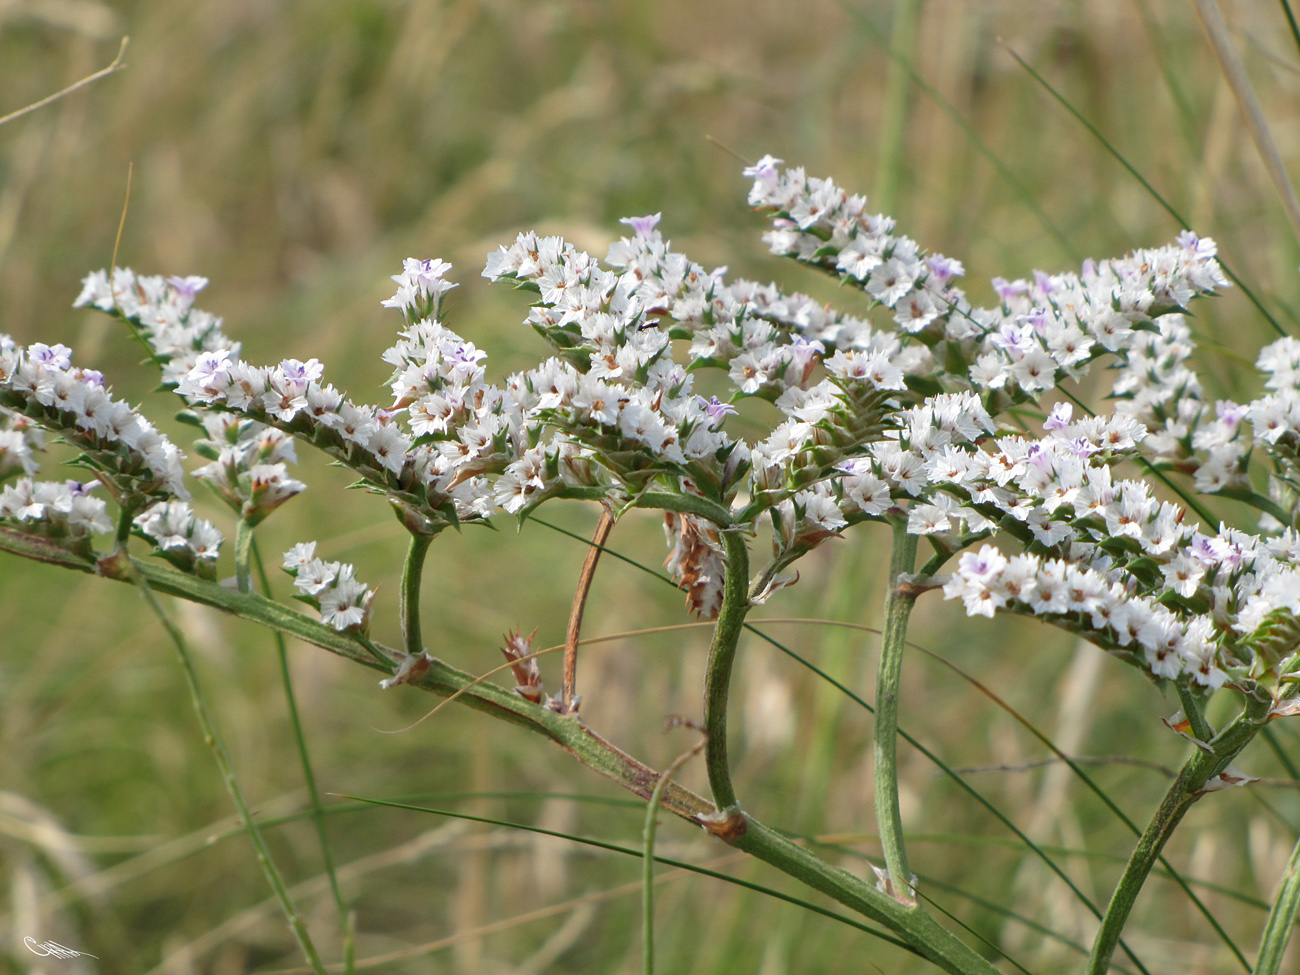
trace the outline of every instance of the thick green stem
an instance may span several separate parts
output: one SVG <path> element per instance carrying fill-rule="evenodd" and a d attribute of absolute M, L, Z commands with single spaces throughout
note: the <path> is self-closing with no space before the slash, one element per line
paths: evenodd
<path fill-rule="evenodd" d="M 874 784 L 877 825 L 893 894 L 903 903 L 915 906 L 903 835 L 899 802 L 897 755 L 898 702 L 908 621 L 918 593 L 900 578 L 914 569 L 918 542 L 917 536 L 908 534 L 904 516 L 893 523 L 893 543 L 880 658 L 878 663 L 874 740 Z"/>
<path fill-rule="evenodd" d="M 242 593 L 252 592 L 251 579 L 251 554 L 254 530 L 246 518 L 241 517 L 237 525 L 234 557 L 235 561 L 237 590 Z"/>
<path fill-rule="evenodd" d="M 1184 715 L 1192 731 L 1193 736 L 1199 740 L 1207 742 L 1214 736 L 1202 712 L 1200 704 L 1188 683 L 1183 679 L 1176 683 L 1177 690 Z"/>
<path fill-rule="evenodd" d="M 954 973 L 992 975 L 999 970 L 941 925 L 926 911 L 906 906 L 845 871 L 833 866 L 754 819 L 747 817 L 747 827 L 741 836 L 729 840 L 731 845 L 768 863 L 802 883 L 827 895 L 859 913 L 880 923 L 904 938 L 923 956 L 945 972 Z"/>
<path fill-rule="evenodd" d="M 731 777 L 727 746 L 727 715 L 729 687 L 736 649 L 749 607 L 748 574 L 748 551 L 745 539 L 739 531 L 723 531 L 718 533 L 724 549 L 725 574 L 723 599 L 708 656 L 704 697 L 704 720 L 707 742 L 705 751 L 707 774 L 717 809 L 724 813 L 737 804 Z"/>
<path fill-rule="evenodd" d="M 1263 729 L 1271 702 L 1269 698 L 1251 696 L 1246 699 L 1246 706 L 1233 722 L 1209 742 L 1210 750 L 1198 748 L 1185 764 L 1141 836 L 1116 887 L 1095 940 L 1087 971 L 1088 975 L 1104 975 L 1138 895 L 1170 836 L 1188 810 L 1206 791 L 1207 783 L 1225 770 L 1236 756 Z"/>
<path fill-rule="evenodd" d="M 115 535 L 114 546 L 116 551 L 125 552 L 127 547 L 136 509 L 123 506 L 119 510 L 118 521 Z"/>
<path fill-rule="evenodd" d="M 404 565 L 401 587 L 399 610 L 405 652 L 411 656 L 420 656 L 424 651 L 420 619 L 420 592 L 422 572 L 426 555 L 434 536 L 413 532 Z"/>
<path fill-rule="evenodd" d="M 953 975 L 997 975 L 997 969 L 936 922 L 926 912 L 908 908 L 860 878 L 825 863 L 809 851 L 756 820 L 737 814 L 734 822 L 719 824 L 709 820 L 715 809 L 707 800 L 672 780 L 661 791 L 661 808 L 695 825 L 706 825 L 725 842 L 776 867 L 855 911 L 876 920 L 908 940 L 921 955 Z M 527 700 L 496 684 L 484 682 L 435 658 L 428 669 L 410 684 L 443 697 L 458 697 L 465 705 L 549 738 L 587 767 L 615 781 L 642 799 L 650 799 L 664 776 L 618 749 L 580 722 Z M 259 595 L 239 593 L 166 566 L 130 559 L 126 567 L 107 576 L 128 582 L 136 572 L 155 590 L 219 609 L 315 645 L 385 674 L 392 667 L 363 650 L 352 637 Z M 96 574 L 97 565 L 49 541 L 0 527 L 0 550 L 70 569 Z M 746 563 L 743 541 L 723 532 L 724 545 L 740 544 L 741 571 L 733 582 L 743 588 Z M 730 604 L 741 608 L 738 620 L 726 613 L 728 627 L 742 623 L 744 606 L 733 593 Z"/>

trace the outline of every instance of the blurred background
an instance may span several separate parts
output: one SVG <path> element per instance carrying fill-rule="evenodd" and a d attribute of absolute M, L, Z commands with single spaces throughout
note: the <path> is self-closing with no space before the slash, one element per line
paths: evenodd
<path fill-rule="evenodd" d="M 195 0 L 191 2 L 0 1 L 0 116 L 105 66 L 128 34 L 127 69 L 0 128 L 0 327 L 21 342 L 64 342 L 185 444 L 171 401 L 114 321 L 70 307 L 86 272 L 109 265 L 132 164 L 130 203 L 117 261 L 142 273 L 203 274 L 213 281 L 200 298 L 256 363 L 318 356 L 330 380 L 362 401 L 379 401 L 399 317 L 380 306 L 404 257 L 441 257 L 456 264 L 446 323 L 490 353 L 489 375 L 499 378 L 547 353 L 523 321 L 526 297 L 479 278 L 485 253 L 527 229 L 561 234 L 601 257 L 624 216 L 663 211 L 662 231 L 693 259 L 863 310 L 862 297 L 767 256 L 740 168 L 767 152 L 864 193 L 924 246 L 964 260 L 972 300 L 990 301 L 989 276 L 1012 278 L 1172 241 L 1182 227 L 1010 55 L 1034 65 L 1186 218 L 1293 333 L 1299 254 L 1190 6 L 1180 0 L 830 2 L 571 0 Z M 137 596 L 123 587 L 4 557 L 0 570 L 0 961 L 12 971 L 219 973 L 280 970 L 301 964 L 200 735 L 173 651 Z M 369 970 L 416 973 L 640 972 L 638 862 L 557 839 L 330 799 L 329 827 L 361 959 L 405 955 Z M 454 705 L 398 735 L 437 702 L 405 688 L 381 694 L 373 674 L 299 644 L 290 648 L 292 674 L 322 791 L 392 797 L 638 846 L 644 808 L 544 741 Z M 1159 722 L 1177 708 L 1131 670 L 1065 634 L 1020 620 L 967 621 L 934 594 L 919 606 L 913 639 L 975 676 L 1069 753 L 1100 760 L 1089 773 L 1131 818 L 1145 823 L 1188 748 Z M 830 860 L 865 875 L 876 848 L 871 810 L 870 715 L 772 644 L 750 637 L 740 648 L 732 731 L 739 795 L 759 819 L 827 842 Z M 903 726 L 1050 852 L 1087 896 L 1104 904 L 1133 841 L 1125 827 L 1009 715 L 950 669 L 918 653 L 906 669 Z M 914 749 L 903 744 L 904 814 L 923 891 L 1035 973 L 1078 970 L 1093 923 L 1076 898 L 992 816 Z M 546 522 L 440 537 L 427 567 L 423 608 L 432 652 L 475 673 L 497 666 L 503 632 L 538 627 L 538 646 L 560 643 L 585 545 L 598 512 L 576 505 L 542 509 Z M 753 892 L 663 868 L 657 915 L 661 972 L 926 972 L 925 963 L 840 924 Z M 1276 751 L 1259 742 L 1243 764 L 1268 783 L 1201 802 L 1167 851 L 1237 944 L 1251 953 L 1300 822 L 1290 763 L 1300 762 L 1296 732 L 1279 723 Z M 306 807 L 270 636 L 205 610 L 174 604 L 243 785 L 267 822 Z M 594 728 L 658 769 L 694 742 L 687 731 L 663 732 L 669 714 L 698 717 L 707 629 L 618 638 L 582 652 L 583 713 Z M 297 473 L 311 488 L 258 532 L 267 559 L 308 538 L 378 589 L 376 637 L 394 643 L 403 536 L 383 504 L 305 451 Z M 887 536 L 868 529 L 818 551 L 757 617 L 878 623 Z M 1152 973 L 1236 972 L 1242 966 L 1172 883 L 1155 876 L 1139 903 L 1128 941 Z M 1223 3 L 1291 170 L 1300 156 L 1297 54 L 1278 4 Z M 1239 289 L 1196 308 L 1202 376 L 1212 395 L 1254 396 L 1254 352 L 1274 334 Z M 686 622 L 682 595 L 626 562 L 602 560 L 583 631 L 591 637 Z M 313 827 L 298 817 L 267 832 L 327 959 L 339 959 L 338 926 Z M 877 638 L 808 622 L 771 624 L 764 632 L 871 701 Z M 802 891 L 683 823 L 664 820 L 659 851 L 799 895 Z M 667 552 L 656 520 L 635 512 L 617 525 L 610 544 L 628 558 L 657 569 Z M 54 940 L 102 959 L 41 960 L 22 947 L 23 936 Z M 233 537 L 226 513 L 209 503 L 205 512 Z M 558 658 L 546 659 L 548 689 L 558 687 Z M 696 763 L 680 777 L 703 790 Z"/>

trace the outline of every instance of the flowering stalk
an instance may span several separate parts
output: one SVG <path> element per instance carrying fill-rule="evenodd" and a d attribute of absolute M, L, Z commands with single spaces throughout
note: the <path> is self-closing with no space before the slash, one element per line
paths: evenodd
<path fill-rule="evenodd" d="M 941 926 L 925 911 L 909 910 L 852 874 L 826 863 L 807 850 L 748 815 L 743 830 L 736 834 L 718 833 L 727 843 L 772 865 L 852 909 L 897 931 L 944 971 L 961 975 L 998 975 L 995 968 Z M 427 670 L 410 682 L 414 687 L 458 700 L 467 706 L 549 737 L 587 767 L 614 780 L 638 796 L 649 800 L 662 776 L 609 743 L 588 728 L 552 710 L 434 659 Z M 360 648 L 351 636 L 254 593 L 239 593 L 169 567 L 130 559 L 130 568 L 155 590 L 219 609 L 298 638 L 385 673 L 388 668 Z M 94 573 L 94 563 L 75 556 L 62 547 L 0 526 L 0 550 L 67 568 Z M 711 803 L 671 780 L 661 792 L 661 807 L 694 824 L 706 823 L 715 811 Z M 130 581 L 125 572 L 115 579 Z"/>
<path fill-rule="evenodd" d="M 830 865 L 803 847 L 791 842 L 754 818 L 746 816 L 747 827 L 743 834 L 729 841 L 732 846 L 768 863 L 795 879 L 885 926 L 904 937 L 919 954 L 946 972 L 967 975 L 997 975 L 998 969 L 938 923 L 928 911 L 906 906 L 841 869 Z"/>
<path fill-rule="evenodd" d="M 236 571 L 236 586 L 239 592 L 251 592 L 251 558 L 253 538 L 253 527 L 247 518 L 240 517 L 237 525 L 235 551 L 234 555 Z"/>
<path fill-rule="evenodd" d="M 425 650 L 422 640 L 419 599 L 423 566 L 430 544 L 435 536 L 412 531 L 403 570 L 399 610 L 405 652 L 409 658 L 423 657 Z"/>
<path fill-rule="evenodd" d="M 580 574 L 567 628 L 563 664 L 561 705 L 568 713 L 576 713 L 581 699 L 576 693 L 577 652 L 586 602 L 598 562 L 614 523 L 614 515 L 608 506 L 602 506 L 600 517 Z"/>
<path fill-rule="evenodd" d="M 1232 761 L 1263 728 L 1273 704 L 1270 696 L 1250 694 L 1246 698 L 1246 705 L 1236 719 L 1203 747 L 1199 747 L 1185 764 L 1141 836 L 1116 887 L 1095 940 L 1087 971 L 1088 975 L 1104 975 L 1132 908 L 1147 877 L 1157 861 L 1165 844 L 1186 813 L 1201 796 L 1230 784 L 1228 770 Z"/>
<path fill-rule="evenodd" d="M 496 384 L 486 378 L 483 352 L 439 321 L 449 264 L 408 259 L 386 306 L 399 310 L 405 326 L 383 359 L 393 366 L 390 406 L 360 404 L 326 382 L 319 360 L 247 364 L 216 318 L 192 304 L 207 279 L 141 277 L 120 268 L 89 275 L 79 300 L 128 322 L 208 435 L 196 447 L 211 463 L 196 472 L 239 517 L 235 592 L 213 583 L 219 535 L 188 507 L 178 451 L 60 347 L 0 340 L 0 476 L 28 474 L 0 491 L 0 549 L 117 579 L 146 578 L 155 589 L 218 607 L 386 672 L 382 687 L 413 684 L 544 734 L 600 773 L 886 925 L 947 972 L 993 971 L 917 904 L 902 836 L 895 750 L 901 670 L 919 535 L 928 535 L 937 553 L 923 574 L 957 559 L 942 591 L 972 615 L 1027 614 L 1082 636 L 1177 691 L 1199 750 L 1143 835 L 1103 923 L 1093 967 L 1104 970 L 1136 896 L 1169 833 L 1200 793 L 1237 780 L 1227 765 L 1269 717 L 1300 714 L 1293 691 L 1300 667 L 1300 340 L 1280 339 L 1259 355 L 1268 393 L 1247 404 L 1208 401 L 1187 362 L 1194 348 L 1184 308 L 1226 286 L 1213 242 L 1184 230 L 1175 244 L 1028 280 L 994 279 L 995 307 L 976 308 L 957 284 L 961 262 L 926 251 L 860 197 L 766 156 L 750 169 L 750 203 L 772 215 L 771 250 L 836 276 L 869 298 L 874 322 L 834 311 L 805 296 L 724 276 L 672 251 L 652 216 L 626 219 L 633 233 L 612 246 L 604 263 L 561 239 L 527 233 L 489 257 L 483 275 L 536 295 L 525 323 L 551 344 L 553 356 Z M 667 563 L 697 615 L 716 619 L 705 679 L 706 767 L 714 804 L 671 782 L 574 721 L 573 667 L 582 596 L 571 621 L 562 707 L 548 707 L 536 668 L 515 668 L 521 694 L 480 682 L 428 655 L 421 638 L 419 596 L 424 558 L 437 532 L 505 514 L 520 520 L 558 497 L 600 502 L 611 519 L 635 507 L 663 512 L 672 553 Z M 895 535 L 877 686 L 875 793 L 885 864 L 879 889 L 834 868 L 739 811 L 727 755 L 728 694 L 737 645 L 749 608 L 798 578 L 785 568 L 862 521 L 889 522 Z M 399 597 L 403 650 L 381 648 L 368 637 L 375 596 L 349 565 L 315 558 L 315 542 L 296 544 L 283 563 L 319 620 L 291 612 L 250 591 L 251 529 L 305 486 L 287 475 L 296 442 L 324 452 L 388 500 L 411 535 Z M 75 487 L 36 482 L 26 429 L 36 425 L 72 443 L 123 511 L 114 558 L 97 560 L 89 534 L 112 529 L 100 503 Z M 1119 473 L 1133 459 L 1193 478 L 1198 492 L 1245 499 L 1267 513 L 1255 536 L 1159 498 L 1148 483 Z M 1009 410 L 1030 405 L 1110 358 L 1114 414 L 1073 419 L 1069 403 L 1054 406 L 1035 436 Z M 766 399 L 783 419 L 750 441 L 727 432 L 726 419 L 746 396 Z M 1246 694 L 1247 710 L 1217 738 L 1204 720 L 1203 701 L 1224 687 Z M 774 554 L 751 583 L 747 540 L 767 521 Z M 175 570 L 134 562 L 124 546 L 128 531 L 148 539 Z M 693 392 L 698 369 L 725 372 L 727 402 Z M 1272 461 L 1267 497 L 1255 494 L 1248 464 L 1257 451 Z M 517 634 L 507 656 L 522 664 L 528 642 Z"/>
<path fill-rule="evenodd" d="M 718 532 L 724 551 L 725 576 L 723 597 L 707 660 L 704 696 L 704 723 L 707 740 L 705 751 L 706 768 L 718 815 L 724 818 L 740 814 L 731 776 L 727 747 L 727 716 L 729 685 L 738 642 L 750 604 L 748 585 L 748 548 L 741 532 L 735 528 Z"/>
<path fill-rule="evenodd" d="M 885 890 L 907 906 L 918 906 L 913 890 L 913 876 L 907 862 L 900 815 L 896 745 L 902 665 L 909 617 L 919 592 L 903 578 L 914 569 L 919 537 L 908 533 L 906 521 L 900 518 L 894 522 L 893 544 L 877 681 L 874 729 L 874 778 L 877 827 L 886 863 Z"/>
<path fill-rule="evenodd" d="M 712 831 L 734 847 L 763 860 L 817 890 L 901 934 L 943 970 L 960 975 L 996 975 L 995 968 L 934 921 L 928 912 L 908 909 L 859 878 L 829 864 L 747 814 L 742 830 L 727 832 L 725 823 L 714 823 L 716 807 L 672 780 L 661 793 L 661 807 L 692 824 L 722 827 Z M 447 698 L 453 695 L 464 705 L 540 734 L 559 744 L 583 765 L 614 780 L 642 799 L 650 799 L 662 776 L 625 753 L 583 725 L 494 684 L 483 682 L 434 658 L 427 669 L 410 681 L 411 685 Z M 309 643 L 386 674 L 392 665 L 363 650 L 354 636 L 253 593 L 239 593 L 171 567 L 129 559 L 129 567 L 155 590 L 213 607 Z M 55 543 L 0 526 L 0 550 L 47 563 L 94 574 L 95 562 L 81 558 Z M 741 621 L 730 608 L 727 617 L 738 629 Z M 728 625 L 733 653 L 738 634 Z M 125 571 L 110 577 L 130 581 Z M 735 532 L 723 532 L 724 540 L 733 538 Z M 744 553 L 742 540 L 731 541 Z"/>

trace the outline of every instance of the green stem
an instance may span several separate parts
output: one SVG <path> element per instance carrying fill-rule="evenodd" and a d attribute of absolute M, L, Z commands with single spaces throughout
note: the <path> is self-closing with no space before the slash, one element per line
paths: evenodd
<path fill-rule="evenodd" d="M 892 522 L 894 534 L 880 658 L 878 665 L 874 741 L 874 784 L 877 825 L 893 893 L 904 904 L 916 905 L 911 886 L 911 871 L 908 865 L 903 836 L 898 790 L 897 741 L 899 696 L 908 622 L 917 593 L 900 578 L 914 569 L 918 543 L 918 537 L 907 533 L 906 515 Z"/>
<path fill-rule="evenodd" d="M 1213 737 L 1213 733 L 1201 709 L 1200 703 L 1186 680 L 1181 680 L 1176 683 L 1177 691 L 1184 715 L 1192 730 L 1194 737 L 1203 742 L 1208 742 Z"/>
<path fill-rule="evenodd" d="M 897 202 L 897 193 L 906 169 L 904 144 L 908 120 L 908 101 L 911 90 L 910 77 L 905 62 L 900 58 L 891 62 L 888 69 L 880 130 L 877 177 L 873 203 L 881 212 L 892 213 Z M 891 49 L 907 56 L 914 55 L 921 10 L 920 0 L 898 0 L 893 4 Z"/>
<path fill-rule="evenodd" d="M 434 536 L 413 532 L 404 565 L 401 587 L 399 611 L 405 652 L 411 656 L 420 656 L 424 651 L 420 619 L 420 591 L 422 572 L 426 555 Z"/>
<path fill-rule="evenodd" d="M 732 830 L 714 830 L 727 843 L 780 869 L 853 910 L 887 925 L 943 970 L 958 975 L 997 975 L 997 969 L 932 919 L 927 912 L 907 908 L 860 878 L 827 864 L 791 840 L 748 816 L 738 816 Z M 469 707 L 547 737 L 592 770 L 611 779 L 641 798 L 649 799 L 663 777 L 578 722 L 545 707 L 531 703 L 499 685 L 481 681 L 434 658 L 428 670 L 411 685 L 444 697 L 456 696 Z M 239 593 L 166 566 L 129 559 L 122 570 L 104 576 L 128 582 L 139 576 L 155 590 L 219 609 L 303 640 L 382 673 L 391 673 L 391 666 L 369 654 L 350 636 L 254 593 Z M 57 544 L 0 526 L 0 550 L 66 568 L 96 574 L 97 561 L 77 556 Z M 706 799 L 670 780 L 661 793 L 660 807 L 695 825 L 708 824 L 716 810 Z M 721 535 L 728 548 L 739 543 L 740 569 L 746 569 L 747 557 L 742 541 L 726 531 Z M 733 594 L 722 621 L 738 615 L 737 627 L 743 622 L 743 612 L 732 612 L 738 601 Z"/>
<path fill-rule="evenodd" d="M 234 554 L 235 562 L 237 590 L 242 593 L 248 593 L 252 591 L 251 582 L 251 554 L 254 530 L 252 526 L 246 518 L 240 517 L 237 526 L 235 550 Z"/>
<path fill-rule="evenodd" d="M 281 632 L 273 631 L 279 666 L 291 729 L 296 744 L 323 861 L 338 914 L 344 948 L 344 975 L 351 975 L 355 965 L 355 939 L 352 921 L 342 896 L 325 820 L 325 815 L 297 705 L 287 658 L 286 640 Z M 271 598 L 271 586 L 255 541 L 252 546 L 252 561 L 257 571 L 260 589 L 267 598 Z"/>
<path fill-rule="evenodd" d="M 718 812 L 726 812 L 737 804 L 732 782 L 727 749 L 727 714 L 729 687 L 736 649 L 749 607 L 748 574 L 748 549 L 744 538 L 737 530 L 718 533 L 724 549 L 725 574 L 723 599 L 707 660 L 704 698 L 704 721 L 707 740 L 705 753 L 708 778 Z"/>
<path fill-rule="evenodd" d="M 134 519 L 136 509 L 122 506 L 119 510 L 114 542 L 114 549 L 118 552 L 126 552 Z"/>
<path fill-rule="evenodd" d="M 927 911 L 905 906 L 897 900 L 881 893 L 858 878 L 830 864 L 754 819 L 747 817 L 747 827 L 742 835 L 729 841 L 732 846 L 770 864 L 800 882 L 827 895 L 863 915 L 884 925 L 907 940 L 921 955 L 946 972 L 967 975 L 993 975 L 998 971 L 992 964 L 939 924 Z"/>
<path fill-rule="evenodd" d="M 643 975 L 653 975 L 654 969 L 654 867 L 656 860 L 654 853 L 657 817 L 665 788 L 682 765 L 699 752 L 702 744 L 678 756 L 659 778 L 649 800 L 643 830 L 643 909 L 642 913 L 643 929 Z"/>
<path fill-rule="evenodd" d="M 1097 935 L 1087 970 L 1088 975 L 1104 975 L 1132 908 L 1148 875 L 1158 859 L 1165 844 L 1185 814 L 1204 793 L 1207 783 L 1226 769 L 1239 752 L 1262 730 L 1271 702 L 1267 697 L 1248 696 L 1244 709 L 1231 724 L 1209 742 L 1210 751 L 1198 748 L 1185 764 L 1141 836 L 1117 885 Z"/>
<path fill-rule="evenodd" d="M 1267 921 L 1262 937 L 1254 975 L 1277 975 L 1300 904 L 1300 841 L 1298 841 L 1290 857 Z"/>
<path fill-rule="evenodd" d="M 318 975 L 326 975 L 326 969 L 294 904 L 290 892 L 272 858 L 259 826 L 246 801 L 226 751 L 218 736 L 207 709 L 191 654 L 183 635 L 170 619 L 143 575 L 132 572 L 134 582 L 169 635 L 177 652 L 191 696 L 193 706 L 206 742 L 213 754 L 224 782 L 244 827 L 253 842 L 257 859 L 288 921 L 291 930 L 311 968 Z"/>

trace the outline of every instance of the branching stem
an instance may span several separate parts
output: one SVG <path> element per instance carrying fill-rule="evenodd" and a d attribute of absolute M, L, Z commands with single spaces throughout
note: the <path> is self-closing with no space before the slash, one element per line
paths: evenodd
<path fill-rule="evenodd" d="M 247 518 L 241 517 L 238 522 L 236 531 L 235 560 L 237 590 L 242 593 L 252 592 L 251 579 L 251 555 L 254 531 Z"/>
<path fill-rule="evenodd" d="M 749 816 L 743 817 L 744 828 L 720 838 L 862 914 L 887 926 L 943 971 L 959 975 L 997 975 L 997 969 L 932 919 L 928 912 L 909 909 L 860 878 L 826 863 L 808 850 Z M 525 728 L 551 739 L 586 767 L 613 780 L 636 795 L 649 800 L 663 777 L 583 725 L 544 706 L 533 704 L 510 691 L 433 659 L 427 671 L 410 685 L 446 697 L 457 694 L 460 702 L 488 715 Z M 125 568 L 107 577 L 129 582 L 138 574 L 155 590 L 216 608 L 306 641 L 378 671 L 389 672 L 391 665 L 362 649 L 353 637 L 254 593 L 240 593 L 162 565 L 129 559 Z M 722 532 L 733 570 L 719 623 L 733 654 L 748 603 L 744 592 L 748 558 L 743 539 L 735 532 Z M 0 526 L 0 550 L 66 568 L 95 574 L 96 560 L 82 558 L 47 540 L 23 534 Z M 698 827 L 714 810 L 707 800 L 671 780 L 661 790 L 660 807 Z M 717 784 L 710 769 L 710 783 L 734 799 L 728 776 Z M 724 690 L 721 715 L 725 718 L 725 685 L 714 672 L 711 686 Z"/>
<path fill-rule="evenodd" d="M 1247 697 L 1246 706 L 1233 722 L 1209 742 L 1210 750 L 1198 748 L 1185 764 L 1141 836 L 1117 885 L 1095 940 L 1086 975 L 1103 975 L 1109 968 L 1111 958 L 1133 906 L 1151 870 L 1157 861 L 1165 844 L 1187 811 L 1206 791 L 1207 783 L 1226 769 L 1236 756 L 1262 729 L 1271 703 L 1269 698 Z"/>
<path fill-rule="evenodd" d="M 748 575 L 749 569 L 748 548 L 744 537 L 739 531 L 720 531 L 719 536 L 724 549 L 725 576 L 723 598 L 708 657 L 705 681 L 704 722 L 708 739 L 705 752 L 708 777 L 718 811 L 727 811 L 736 805 L 736 797 L 731 778 L 727 747 L 727 714 L 729 687 L 737 645 L 749 607 Z"/>
<path fill-rule="evenodd" d="M 420 594 L 422 571 L 427 553 L 434 536 L 412 531 L 402 577 L 399 612 L 405 653 L 411 656 L 418 656 L 424 653 L 420 617 Z"/>
<path fill-rule="evenodd" d="M 563 664 L 562 699 L 566 712 L 572 713 L 577 711 L 576 686 L 577 652 L 586 601 L 599 559 L 614 523 L 614 515 L 608 507 L 602 505 L 600 518 L 580 574 L 568 623 Z"/>
<path fill-rule="evenodd" d="M 917 593 L 900 578 L 913 570 L 916 558 L 918 537 L 907 533 L 906 515 L 893 521 L 893 544 L 877 681 L 874 744 L 874 784 L 877 825 L 893 895 L 902 903 L 915 905 L 903 836 L 898 791 L 897 740 L 899 693 L 908 622 Z"/>

